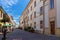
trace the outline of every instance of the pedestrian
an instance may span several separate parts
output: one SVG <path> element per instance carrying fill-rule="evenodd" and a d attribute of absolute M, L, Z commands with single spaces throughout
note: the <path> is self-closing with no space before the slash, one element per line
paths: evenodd
<path fill-rule="evenodd" d="M 6 33 L 7 29 L 4 25 L 3 27 L 3 31 L 2 29 L 3 35 L 3 36 L 2 40 L 6 40 Z"/>

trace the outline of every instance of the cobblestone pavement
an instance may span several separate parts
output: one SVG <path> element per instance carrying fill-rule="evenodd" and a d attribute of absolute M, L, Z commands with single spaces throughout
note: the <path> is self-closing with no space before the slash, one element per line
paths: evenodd
<path fill-rule="evenodd" d="M 60 40 L 60 37 L 52 36 L 44 35 L 42 34 L 32 33 L 21 30 L 17 29 L 16 29 L 12 32 L 7 34 L 7 37 L 6 35 L 7 39 L 5 40 Z M 4 36 L 0 35 L 0 40 L 2 40 L 2 37 Z"/>

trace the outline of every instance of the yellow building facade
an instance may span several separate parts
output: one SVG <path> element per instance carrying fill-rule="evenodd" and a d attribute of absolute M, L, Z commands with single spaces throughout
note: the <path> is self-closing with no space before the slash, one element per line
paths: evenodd
<path fill-rule="evenodd" d="M 4 19 L 3 18 L 3 16 L 4 12 L 2 7 L 0 5 L 0 20 Z M 0 28 L 3 24 L 2 21 L 1 23 L 0 21 Z"/>

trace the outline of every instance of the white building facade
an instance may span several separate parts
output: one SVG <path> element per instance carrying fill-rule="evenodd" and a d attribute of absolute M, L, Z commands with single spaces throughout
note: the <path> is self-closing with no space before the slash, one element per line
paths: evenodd
<path fill-rule="evenodd" d="M 40 33 L 43 33 L 44 32 L 45 34 L 52 34 L 52 35 L 55 35 L 56 34 L 56 35 L 60 35 L 60 32 L 59 31 L 60 31 L 60 8 L 59 7 L 60 7 L 59 3 L 60 4 L 60 0 L 45 0 L 44 2 L 43 0 L 30 0 L 29 4 L 27 6 L 23 13 L 24 14 L 24 18 L 23 19 L 25 19 L 25 16 L 28 17 L 26 19 L 28 19 L 28 21 L 26 20 L 28 24 L 28 26 L 33 27 L 35 30 L 36 31 Z M 25 14 L 27 14 L 25 15 Z M 23 16 L 23 15 L 22 15 Z M 27 16 L 26 15 L 27 15 Z M 22 21 L 22 20 L 21 20 Z M 22 25 L 23 25 L 23 24 Z"/>

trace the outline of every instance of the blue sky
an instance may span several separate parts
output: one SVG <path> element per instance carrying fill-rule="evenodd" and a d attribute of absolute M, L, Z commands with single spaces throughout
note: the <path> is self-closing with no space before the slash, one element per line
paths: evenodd
<path fill-rule="evenodd" d="M 19 18 L 22 13 L 28 4 L 30 0 L 0 0 L 0 6 L 2 6 L 7 13 L 13 16 L 15 22 L 18 23 L 19 22 Z"/>

